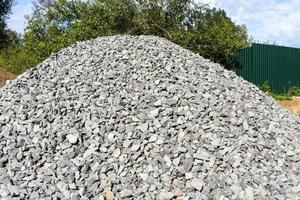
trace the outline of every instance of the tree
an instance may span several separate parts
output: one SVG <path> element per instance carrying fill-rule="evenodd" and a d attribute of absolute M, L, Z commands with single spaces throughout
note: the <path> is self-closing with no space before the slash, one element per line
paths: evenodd
<path fill-rule="evenodd" d="M 48 10 L 52 7 L 55 1 L 56 0 L 38 0 L 35 2 L 33 2 L 33 7 L 32 11 L 33 9 L 32 17 L 35 18 L 41 18 L 46 15 Z"/>
<path fill-rule="evenodd" d="M 5 35 L 4 47 L 13 46 L 17 45 L 20 41 L 21 35 L 17 33 L 17 32 L 10 29 L 5 29 L 3 34 Z"/>
<path fill-rule="evenodd" d="M 5 30 L 6 29 L 6 25 L 5 21 L 9 14 L 10 14 L 12 5 L 14 4 L 13 0 L 0 0 L 0 49 L 3 49 L 5 45 L 6 43 L 7 45 L 7 40 L 6 42 L 7 36 Z"/>
<path fill-rule="evenodd" d="M 197 34 L 195 39 L 193 38 L 190 48 L 194 49 L 205 57 L 210 59 L 215 62 L 218 62 L 224 65 L 225 67 L 230 68 L 233 66 L 233 57 L 235 53 L 238 49 L 246 47 L 249 43 L 247 34 L 247 30 L 245 26 L 235 25 L 231 20 L 226 14 L 224 10 L 217 9 L 213 8 L 214 9 L 195 9 L 193 15 L 196 15 L 192 18 L 196 19 L 193 24 Z M 197 41 L 196 43 L 193 41 Z"/>
<path fill-rule="evenodd" d="M 11 11 L 11 8 L 14 2 L 12 1 L 14 0 L 0 0 L 0 19 L 3 20 L 7 17 L 8 13 L 9 15 Z"/>
<path fill-rule="evenodd" d="M 194 4 L 192 0 L 87 0 L 38 0 L 34 7 L 34 14 L 28 18 L 28 25 L 25 30 L 24 41 L 22 45 L 17 52 L 22 52 L 22 55 L 30 55 L 29 61 L 25 62 L 33 65 L 40 62 L 51 54 L 56 52 L 65 47 L 78 41 L 86 40 L 98 37 L 119 34 L 142 35 L 154 35 L 166 38 L 205 57 L 222 64 L 229 68 L 232 68 L 232 58 L 236 50 L 247 46 L 248 42 L 247 31 L 245 27 L 234 24 L 224 11 L 213 8 L 200 4 L 201 5 Z"/>

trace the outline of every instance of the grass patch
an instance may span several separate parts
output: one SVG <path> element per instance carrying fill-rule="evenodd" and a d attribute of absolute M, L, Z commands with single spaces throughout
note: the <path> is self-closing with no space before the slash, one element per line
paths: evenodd
<path fill-rule="evenodd" d="M 300 96 L 300 88 L 298 87 L 293 87 L 289 89 L 287 93 L 279 94 L 275 92 L 272 91 L 268 81 L 265 81 L 262 86 L 259 86 L 260 89 L 264 92 L 268 94 L 274 98 L 275 99 L 280 101 L 287 100 L 293 100 L 292 96 Z"/>
<path fill-rule="evenodd" d="M 275 99 L 280 101 L 287 100 L 292 100 L 294 99 L 290 96 L 286 94 L 277 94 L 271 93 L 270 96 L 271 96 Z"/>

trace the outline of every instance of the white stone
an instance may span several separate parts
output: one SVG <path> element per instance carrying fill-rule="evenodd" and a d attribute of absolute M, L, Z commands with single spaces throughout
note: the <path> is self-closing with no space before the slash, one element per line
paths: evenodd
<path fill-rule="evenodd" d="M 180 131 L 178 134 L 178 136 L 177 141 L 180 142 L 184 140 L 185 132 L 184 131 Z"/>
<path fill-rule="evenodd" d="M 144 133 L 148 130 L 149 124 L 147 123 L 143 123 L 145 124 L 142 124 L 136 127 L 136 129 L 140 130 Z"/>
<path fill-rule="evenodd" d="M 115 134 L 111 133 L 109 133 L 107 137 L 109 141 L 113 141 Z"/>
<path fill-rule="evenodd" d="M 148 174 L 144 173 L 140 173 L 139 175 L 143 181 L 147 181 L 148 178 Z"/>
<path fill-rule="evenodd" d="M 158 135 L 157 134 L 153 134 L 149 139 L 149 142 L 154 142 L 158 139 Z"/>
<path fill-rule="evenodd" d="M 248 186 L 245 191 L 245 196 L 246 200 L 254 200 L 253 189 L 253 188 Z"/>
<path fill-rule="evenodd" d="M 193 173 L 187 172 L 189 173 L 185 173 L 185 178 L 188 180 L 193 178 L 193 176 L 194 178 Z"/>
<path fill-rule="evenodd" d="M 121 152 L 119 148 L 118 148 L 114 150 L 112 154 L 112 157 L 117 158 L 120 156 Z"/>
<path fill-rule="evenodd" d="M 171 167 L 172 163 L 171 158 L 170 160 L 169 156 L 165 155 L 164 158 L 165 161 L 167 166 L 170 167 Z"/>
<path fill-rule="evenodd" d="M 173 163 L 176 167 L 177 166 L 180 164 L 180 158 L 179 157 L 174 159 L 173 158 Z"/>
<path fill-rule="evenodd" d="M 160 109 L 159 108 L 155 108 L 157 109 L 152 110 L 148 113 L 148 117 L 152 119 L 153 119 L 159 116 Z"/>
<path fill-rule="evenodd" d="M 135 151 L 139 150 L 140 146 L 140 144 L 133 144 L 131 148 L 131 151 Z"/>
<path fill-rule="evenodd" d="M 195 188 L 196 190 L 201 191 L 203 187 L 203 181 L 197 178 L 193 178 L 195 179 L 192 179 L 191 184 L 191 186 Z"/>
<path fill-rule="evenodd" d="M 66 136 L 67 140 L 72 144 L 76 144 L 78 141 L 78 136 L 73 134 L 70 134 Z"/>
<path fill-rule="evenodd" d="M 247 130 L 245 131 L 249 130 L 249 126 L 246 120 L 245 122 L 244 120 L 243 125 L 244 130 Z"/>
<path fill-rule="evenodd" d="M 158 200 L 171 200 L 174 196 L 175 195 L 171 192 L 167 192 L 163 191 L 159 193 L 157 197 Z"/>

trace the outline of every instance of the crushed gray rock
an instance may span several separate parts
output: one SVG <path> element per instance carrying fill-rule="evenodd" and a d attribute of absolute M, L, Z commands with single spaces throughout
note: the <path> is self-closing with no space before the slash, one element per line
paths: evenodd
<path fill-rule="evenodd" d="M 218 65 L 207 60 L 164 39 L 150 36 L 114 36 L 100 38 L 76 44 L 53 55 L 35 68 L 23 74 L 0 90 L 0 199 L 173 199 L 177 197 L 183 199 L 300 199 L 300 144 L 299 140 L 300 120 L 280 108 L 272 98 L 268 97 L 256 87 Z"/>
<path fill-rule="evenodd" d="M 175 195 L 171 192 L 169 192 L 163 191 L 159 193 L 157 199 L 160 200 L 171 200 L 174 196 Z"/>
<path fill-rule="evenodd" d="M 196 178 L 194 179 L 192 179 L 191 184 L 192 187 L 199 191 L 201 191 L 203 187 L 203 183 L 200 179 Z"/>
<path fill-rule="evenodd" d="M 66 136 L 69 142 L 73 144 L 76 144 L 78 140 L 78 136 L 71 134 L 70 134 Z"/>

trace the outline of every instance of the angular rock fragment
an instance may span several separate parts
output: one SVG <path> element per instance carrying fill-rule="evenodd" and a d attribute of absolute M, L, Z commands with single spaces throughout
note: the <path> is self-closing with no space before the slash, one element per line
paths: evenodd
<path fill-rule="evenodd" d="M 174 197 L 174 193 L 170 192 L 168 192 L 162 191 L 164 192 L 160 192 L 157 198 L 159 200 L 170 200 Z"/>
<path fill-rule="evenodd" d="M 72 144 L 76 144 L 78 140 L 78 136 L 76 135 L 71 134 L 67 135 L 67 140 Z"/>
<path fill-rule="evenodd" d="M 195 188 L 196 190 L 201 191 L 203 187 L 203 181 L 197 178 L 195 178 L 191 180 L 191 186 Z"/>
<path fill-rule="evenodd" d="M 300 133 L 300 120 L 279 107 L 276 101 L 267 96 L 256 87 L 222 67 L 207 60 L 164 39 L 151 36 L 111 36 L 78 43 L 66 48 L 51 56 L 35 68 L 24 73 L 0 90 L 0 199 L 201 199 L 286 199 L 290 200 L 299 199 L 300 183 L 299 173 Z"/>

